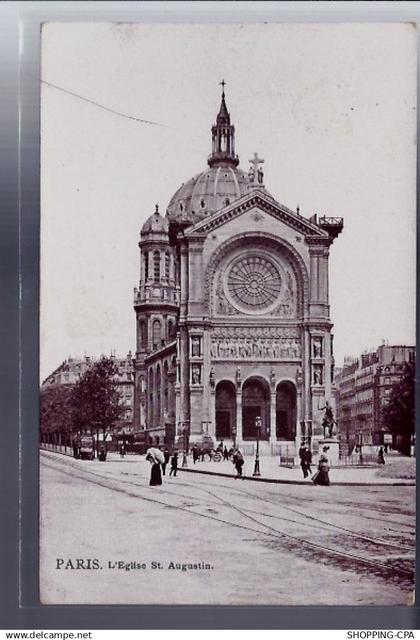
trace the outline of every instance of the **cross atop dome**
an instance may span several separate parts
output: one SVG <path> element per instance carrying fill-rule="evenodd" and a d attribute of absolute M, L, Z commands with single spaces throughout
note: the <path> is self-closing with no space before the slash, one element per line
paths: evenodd
<path fill-rule="evenodd" d="M 250 185 L 251 188 L 256 187 L 263 187 L 263 176 L 264 176 L 263 172 L 262 167 L 260 169 L 259 165 L 264 163 L 264 159 L 258 158 L 258 153 L 254 152 L 253 159 L 250 159 L 249 161 L 251 165 L 248 174 Z"/>
<path fill-rule="evenodd" d="M 216 119 L 216 124 L 221 125 L 230 126 L 230 115 L 227 109 L 225 98 L 225 93 L 224 88 L 227 83 L 223 80 L 219 83 L 222 87 L 222 92 L 220 109 Z"/>

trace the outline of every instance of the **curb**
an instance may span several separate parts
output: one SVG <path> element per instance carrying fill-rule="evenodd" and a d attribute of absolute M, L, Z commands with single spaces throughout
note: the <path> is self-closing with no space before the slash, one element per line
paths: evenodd
<path fill-rule="evenodd" d="M 415 481 L 396 481 L 394 482 L 377 482 L 373 483 L 363 482 L 333 482 L 328 486 L 369 486 L 378 487 L 409 486 L 416 486 Z M 276 484 L 301 485 L 312 486 L 312 483 L 304 480 L 295 480 L 281 479 L 247 476 L 243 476 L 243 480 Z M 235 475 L 220 472 L 216 472 L 204 470 L 200 470 L 178 467 L 178 471 L 215 476 L 218 477 L 226 477 L 232 479 L 236 479 Z"/>
<path fill-rule="evenodd" d="M 75 459 L 72 453 L 68 453 L 63 451 L 59 451 L 48 449 L 41 447 L 40 446 L 39 450 L 40 452 L 51 453 L 61 455 Z M 138 462 L 138 458 L 136 459 L 128 459 L 130 460 L 118 458 L 115 459 L 107 457 L 106 461 L 111 462 Z M 97 460 L 96 456 L 94 460 Z"/>

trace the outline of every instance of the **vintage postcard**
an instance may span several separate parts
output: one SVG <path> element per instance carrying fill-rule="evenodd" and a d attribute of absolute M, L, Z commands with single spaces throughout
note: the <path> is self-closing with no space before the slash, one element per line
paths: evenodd
<path fill-rule="evenodd" d="M 415 433 L 414 429 L 416 178 L 416 29 L 409 24 L 157 24 L 44 23 L 42 32 L 41 122 L 40 594 L 42 604 L 368 605 L 413 604 L 415 544 Z"/>

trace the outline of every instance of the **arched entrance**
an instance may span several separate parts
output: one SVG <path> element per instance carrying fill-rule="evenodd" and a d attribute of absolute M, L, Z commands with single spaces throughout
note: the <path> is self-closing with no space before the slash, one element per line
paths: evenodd
<path fill-rule="evenodd" d="M 255 421 L 257 415 L 261 417 L 261 425 L 260 440 L 268 439 L 270 427 L 270 395 L 268 383 L 264 379 L 257 377 L 250 377 L 244 383 L 242 389 L 242 431 L 244 440 L 255 440 L 257 436 Z"/>
<path fill-rule="evenodd" d="M 278 384 L 276 392 L 276 438 L 279 440 L 294 440 L 296 435 L 296 389 L 294 384 L 288 381 L 285 381 Z"/>
<path fill-rule="evenodd" d="M 232 438 L 233 427 L 236 427 L 236 389 L 233 383 L 229 381 L 222 381 L 217 384 L 216 391 L 216 440 Z"/>

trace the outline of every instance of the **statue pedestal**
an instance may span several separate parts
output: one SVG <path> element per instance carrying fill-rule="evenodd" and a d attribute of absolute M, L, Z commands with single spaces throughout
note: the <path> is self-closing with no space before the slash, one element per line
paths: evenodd
<path fill-rule="evenodd" d="M 319 456 L 323 455 L 323 447 L 329 447 L 325 454 L 328 459 L 330 466 L 338 466 L 339 460 L 339 440 L 336 438 L 327 438 L 319 440 Z"/>

